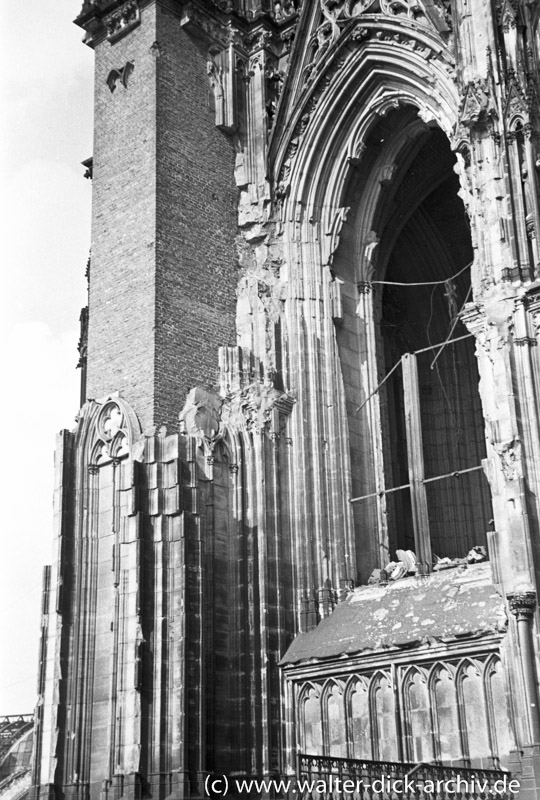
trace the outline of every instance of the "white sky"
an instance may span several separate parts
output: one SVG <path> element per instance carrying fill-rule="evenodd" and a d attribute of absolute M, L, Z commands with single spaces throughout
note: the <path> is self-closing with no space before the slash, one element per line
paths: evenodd
<path fill-rule="evenodd" d="M 52 500 L 54 440 L 57 430 L 73 427 L 79 399 L 79 371 L 74 369 L 77 362 L 78 320 L 80 309 L 86 303 L 85 266 L 90 244 L 90 181 L 83 179 L 84 169 L 79 163 L 92 154 L 92 51 L 81 42 L 83 32 L 71 22 L 82 6 L 82 0 L 5 0 L 0 7 L 0 171 L 1 276 L 0 315 L 0 415 L 3 447 L 0 468 L 0 714 L 31 713 L 35 705 L 42 567 L 52 559 Z"/>

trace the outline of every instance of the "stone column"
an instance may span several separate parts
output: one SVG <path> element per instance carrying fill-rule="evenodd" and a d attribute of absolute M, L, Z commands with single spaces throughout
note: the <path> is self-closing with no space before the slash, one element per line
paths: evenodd
<path fill-rule="evenodd" d="M 516 619 L 518 639 L 527 711 L 527 727 L 529 741 L 522 746 L 520 785 L 519 800 L 536 800 L 540 794 L 540 716 L 536 669 L 532 638 L 532 621 L 537 604 L 536 593 L 532 591 L 508 594 L 507 598 L 510 610 Z"/>
<path fill-rule="evenodd" d="M 528 713 L 528 723 L 530 742 L 540 744 L 540 718 L 535 663 L 532 639 L 531 622 L 537 605 L 535 591 L 526 591 L 522 593 L 514 593 L 507 595 L 509 607 L 517 622 L 517 633 L 519 645 Z"/>

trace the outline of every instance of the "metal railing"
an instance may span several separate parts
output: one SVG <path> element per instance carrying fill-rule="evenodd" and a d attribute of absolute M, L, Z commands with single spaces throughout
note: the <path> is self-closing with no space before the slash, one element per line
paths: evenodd
<path fill-rule="evenodd" d="M 512 782 L 510 772 L 423 763 L 416 764 L 347 759 L 313 755 L 299 754 L 298 759 L 297 786 L 295 794 L 300 800 L 448 800 L 487 800 L 516 798 L 517 781 Z"/>

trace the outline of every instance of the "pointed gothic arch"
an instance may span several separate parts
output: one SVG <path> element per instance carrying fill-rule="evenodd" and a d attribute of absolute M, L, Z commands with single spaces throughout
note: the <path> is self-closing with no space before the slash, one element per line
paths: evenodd
<path fill-rule="evenodd" d="M 461 760 L 463 755 L 458 719 L 458 709 L 455 680 L 455 669 L 451 663 L 438 662 L 431 667 L 428 683 L 429 695 L 431 699 L 431 708 L 435 747 L 434 759 L 443 763 L 450 763 Z"/>
<path fill-rule="evenodd" d="M 430 699 L 428 685 L 428 675 L 422 667 L 414 665 L 405 672 L 401 681 L 404 700 L 405 721 L 405 738 L 407 750 L 406 760 L 413 762 L 429 761 L 434 759 L 433 733 L 430 723 Z"/>
<path fill-rule="evenodd" d="M 365 140 L 374 123 L 393 109 L 407 105 L 415 107 L 421 119 L 428 124 L 438 124 L 449 138 L 453 135 L 460 103 L 451 74 L 452 56 L 442 39 L 434 30 L 411 31 L 405 38 L 398 20 L 367 17 L 360 18 L 343 30 L 339 39 L 328 51 L 318 78 L 303 87 L 287 123 L 271 143 L 270 156 L 275 183 L 286 190 L 283 220 L 296 219 L 296 210 L 300 204 L 306 221 L 319 222 L 323 233 L 329 234 L 334 216 L 343 205 L 344 190 L 351 172 L 361 161 L 365 151 Z M 285 102 L 281 114 L 287 114 Z"/>
<path fill-rule="evenodd" d="M 287 257 L 299 264 L 306 281 L 315 268 L 322 270 L 339 305 L 336 345 L 342 365 L 343 390 L 349 427 L 351 498 L 373 498 L 352 509 L 350 553 L 356 547 L 359 578 L 365 582 L 372 570 L 394 560 L 396 549 L 414 549 L 428 571 L 437 557 L 463 557 L 474 545 L 484 545 L 492 514 L 490 495 L 481 465 L 486 453 L 476 360 L 472 341 L 446 347 L 433 375 L 428 354 L 418 361 L 419 378 L 412 379 L 418 418 L 444 420 L 445 430 L 414 431 L 428 449 L 419 475 L 410 475 L 410 436 L 406 430 L 404 390 L 398 372 L 365 409 L 365 401 L 378 391 L 378 386 L 406 353 L 422 350 L 448 338 L 464 339 L 468 332 L 456 316 L 471 295 L 471 274 L 465 268 L 474 261 L 472 242 L 475 220 L 469 220 L 461 198 L 468 197 L 469 187 L 462 155 L 453 155 L 450 142 L 457 129 L 461 103 L 451 76 L 451 57 L 439 32 L 429 25 L 404 36 L 397 20 L 360 16 L 343 27 L 338 38 L 327 47 L 313 75 L 302 89 L 297 81 L 295 111 L 271 145 L 271 158 L 281 206 L 280 217 L 289 241 Z M 406 326 L 415 323 L 415 306 L 420 307 L 423 334 L 397 343 L 389 339 L 396 304 L 405 308 Z M 448 281 L 432 304 L 431 291 L 403 292 L 374 286 L 372 280 L 419 284 Z M 463 480 L 436 482 L 445 475 L 468 473 Z M 444 231 L 446 217 L 452 230 Z M 482 498 L 478 510 L 474 497 Z"/>
<path fill-rule="evenodd" d="M 335 335 L 343 369 L 344 392 L 347 399 L 352 469 L 352 496 L 363 501 L 354 508 L 356 535 L 364 558 L 358 565 L 362 579 L 395 557 L 396 549 L 411 549 L 430 567 L 436 557 L 462 558 L 475 545 L 486 545 L 486 533 L 492 515 L 490 493 L 481 469 L 486 450 L 474 346 L 458 314 L 471 296 L 470 266 L 473 259 L 471 233 L 456 174 L 456 161 L 445 134 L 437 127 L 424 124 L 412 106 L 398 106 L 371 126 L 362 160 L 346 188 L 344 201 L 349 209 L 332 261 L 333 274 L 340 283 L 344 311 Z M 414 447 L 421 459 L 419 475 L 410 472 Z M 417 415 L 416 428 L 407 420 L 413 406 Z M 434 346 L 452 340 L 440 353 Z M 449 480 L 450 475 L 464 472 L 464 478 Z"/>
<path fill-rule="evenodd" d="M 372 736 L 373 756 L 375 760 L 384 761 L 398 761 L 398 733 L 396 729 L 395 702 L 391 675 L 385 671 L 379 670 L 372 675 L 370 682 L 370 703 L 372 726 Z"/>
<path fill-rule="evenodd" d="M 515 727 L 512 723 L 512 717 L 509 706 L 510 696 L 505 685 L 505 678 L 501 659 L 498 654 L 493 654 L 486 662 L 484 666 L 484 689 L 486 697 L 486 702 L 491 748 L 494 755 L 496 767 L 508 768 L 509 754 L 515 747 L 515 736 L 514 731 Z"/>
<path fill-rule="evenodd" d="M 372 759 L 373 755 L 372 734 L 372 727 L 370 713 L 369 677 L 362 675 L 353 675 L 348 679 L 345 691 L 345 700 L 347 731 L 347 738 L 350 752 L 348 757 L 358 759 Z"/>
<path fill-rule="evenodd" d="M 321 693 L 321 706 L 323 726 L 324 753 L 332 757 L 347 757 L 347 742 L 345 722 L 346 717 L 345 710 L 344 686 L 341 680 L 329 679 L 325 684 Z"/>
<path fill-rule="evenodd" d="M 466 763 L 472 766 L 490 766 L 492 756 L 491 743 L 489 739 L 482 664 L 471 658 L 464 658 L 460 663 L 456 672 L 456 683 L 461 735 Z"/>
<path fill-rule="evenodd" d="M 298 731 L 300 735 L 299 748 L 301 752 L 308 754 L 322 755 L 323 751 L 323 727 L 321 697 L 322 691 L 319 685 L 309 682 L 303 686 L 298 699 L 298 714 L 299 720 Z"/>

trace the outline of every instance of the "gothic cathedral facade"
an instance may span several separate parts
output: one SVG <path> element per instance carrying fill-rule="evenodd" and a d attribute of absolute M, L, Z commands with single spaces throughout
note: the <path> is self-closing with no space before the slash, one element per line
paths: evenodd
<path fill-rule="evenodd" d="M 95 135 L 92 161 L 93 210 L 88 309 L 82 314 L 81 353 L 82 396 L 77 428 L 58 435 L 55 499 L 56 562 L 45 571 L 39 687 L 30 796 L 34 800 L 183 800 L 208 795 L 208 776 L 284 778 L 346 769 L 368 776 L 380 765 L 398 775 L 427 764 L 434 774 L 512 775 L 520 782 L 522 800 L 540 797 L 539 631 L 540 543 L 540 3 L 532 0 L 86 0 L 76 21 L 95 53 Z"/>

